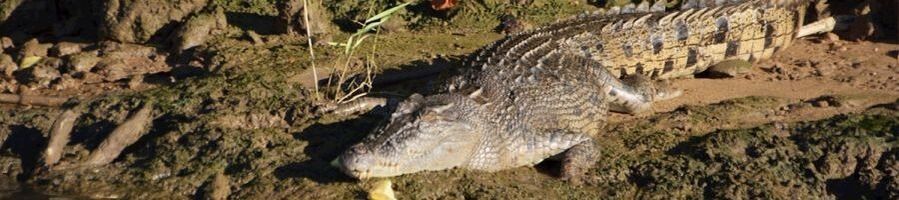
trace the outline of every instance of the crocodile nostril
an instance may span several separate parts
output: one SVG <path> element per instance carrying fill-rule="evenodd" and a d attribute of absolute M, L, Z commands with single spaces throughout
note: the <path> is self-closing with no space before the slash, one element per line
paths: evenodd
<path fill-rule="evenodd" d="M 359 153 L 364 153 L 366 152 L 363 146 L 361 145 L 356 145 L 352 146 L 349 150 L 350 152 L 358 154 Z"/>

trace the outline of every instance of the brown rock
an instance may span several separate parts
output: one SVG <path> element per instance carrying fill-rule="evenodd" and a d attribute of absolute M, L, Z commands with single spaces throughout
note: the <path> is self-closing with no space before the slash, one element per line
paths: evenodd
<path fill-rule="evenodd" d="M 19 59 L 30 56 L 46 57 L 48 52 L 48 50 L 51 46 L 51 44 L 42 44 L 36 39 L 31 39 L 23 44 L 19 54 L 20 58 Z"/>
<path fill-rule="evenodd" d="M 23 70 L 24 76 L 30 84 L 34 84 L 39 87 L 44 87 L 48 86 L 51 82 L 61 77 L 58 67 L 61 63 L 59 59 L 52 58 L 48 58 L 43 60 L 34 66 Z"/>
<path fill-rule="evenodd" d="M 135 75 L 152 74 L 169 71 L 171 68 L 165 61 L 167 56 L 156 53 L 153 48 L 136 45 L 119 45 L 118 48 L 112 48 L 111 51 L 104 50 L 103 55 L 100 60 L 92 71 L 103 77 L 104 81 L 115 81 L 125 79 Z"/>
<path fill-rule="evenodd" d="M 831 32 L 829 32 L 824 35 L 826 39 L 830 42 L 835 42 L 840 41 L 840 37 L 838 35 Z"/>
<path fill-rule="evenodd" d="M 58 83 L 54 84 L 53 88 L 57 90 L 61 90 L 68 89 L 77 88 L 83 84 L 81 80 L 74 78 L 69 74 L 63 74 L 59 80 Z"/>
<path fill-rule="evenodd" d="M 227 27 L 227 23 L 223 9 L 220 7 L 210 11 L 205 11 L 188 19 L 185 23 L 176 30 L 175 35 L 176 40 L 175 43 L 178 50 L 185 50 L 197 46 L 204 45 L 207 39 L 216 32 L 223 30 Z"/>
<path fill-rule="evenodd" d="M 81 51 L 83 45 L 69 42 L 59 42 L 50 49 L 50 55 L 53 56 L 57 57 L 61 57 L 79 52 Z"/>
<path fill-rule="evenodd" d="M 0 39 L 0 48 L 5 49 L 12 48 L 16 47 L 15 46 L 12 39 L 9 37 L 3 37 L 1 38 Z"/>
<path fill-rule="evenodd" d="M 134 43 L 142 43 L 146 42 L 160 31 L 164 31 L 163 27 L 177 23 L 191 14 L 200 10 L 207 5 L 208 0 L 190 0 L 168 1 L 143 1 L 121 0 L 107 0 L 103 3 L 101 16 L 103 16 L 100 23 L 99 32 L 102 38 L 123 42 Z"/>
<path fill-rule="evenodd" d="M 522 20 L 516 17 L 512 16 L 504 16 L 501 23 L 498 27 L 498 31 L 499 31 L 506 34 L 511 34 L 521 32 L 525 30 L 530 29 L 530 25 Z"/>
<path fill-rule="evenodd" d="M 17 93 L 17 89 L 18 87 L 15 79 L 11 79 L 7 80 L 3 79 L 0 79 L 0 92 L 13 93 Z"/>
<path fill-rule="evenodd" d="M 4 54 L 0 54 L 0 72 L 2 72 L 4 76 L 11 77 L 14 71 L 18 70 L 18 66 L 10 55 Z"/>
<path fill-rule="evenodd" d="M 88 72 L 96 66 L 96 65 L 101 59 L 97 56 L 95 51 L 93 52 L 80 52 L 66 57 L 68 70 L 76 72 Z"/>
<path fill-rule="evenodd" d="M 252 40 L 254 45 L 260 45 L 264 44 L 264 42 L 259 34 L 254 31 L 250 30 L 249 29 L 246 33 L 248 37 Z"/>
<path fill-rule="evenodd" d="M 142 75 L 134 75 L 129 79 L 128 86 L 130 89 L 135 90 L 137 89 L 143 84 L 144 80 L 144 76 Z"/>
<path fill-rule="evenodd" d="M 828 102 L 829 101 L 823 100 L 819 100 L 817 101 L 813 101 L 812 104 L 813 106 L 821 108 L 825 107 L 829 107 L 830 106 Z"/>
<path fill-rule="evenodd" d="M 134 44 L 111 42 L 102 42 L 101 45 L 100 56 L 105 57 L 129 58 L 132 57 L 150 57 L 154 56 L 158 54 L 155 48 L 152 47 Z"/>
<path fill-rule="evenodd" d="M 209 181 L 204 189 L 204 194 L 202 199 L 209 200 L 222 200 L 227 199 L 231 192 L 230 184 L 230 180 L 227 175 L 225 175 L 222 173 L 218 173 Z"/>
<path fill-rule="evenodd" d="M 843 52 L 848 51 L 848 48 L 844 46 L 842 46 L 838 48 L 838 51 Z"/>
<path fill-rule="evenodd" d="M 280 1 L 277 6 L 281 22 L 279 23 L 280 29 L 289 34 L 294 35 L 306 35 L 307 27 L 312 35 L 316 35 L 327 34 L 332 29 L 329 22 L 330 18 L 319 3 L 308 3 L 309 8 L 303 7 L 303 0 L 286 0 L 284 1 Z M 304 12 L 308 12 L 308 20 L 309 24 L 305 24 Z"/>

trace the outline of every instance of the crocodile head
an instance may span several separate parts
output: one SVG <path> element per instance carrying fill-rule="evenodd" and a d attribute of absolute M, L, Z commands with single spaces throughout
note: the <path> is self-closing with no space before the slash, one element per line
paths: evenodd
<path fill-rule="evenodd" d="M 345 173 L 356 178 L 386 177 L 431 170 L 443 170 L 464 165 L 476 149 L 480 140 L 473 109 L 477 109 L 467 97 L 461 96 L 443 95 L 431 96 L 424 98 L 419 95 L 414 95 L 407 100 L 401 103 L 391 117 L 389 121 L 360 143 L 355 145 L 338 157 L 337 163 L 339 168 Z"/>

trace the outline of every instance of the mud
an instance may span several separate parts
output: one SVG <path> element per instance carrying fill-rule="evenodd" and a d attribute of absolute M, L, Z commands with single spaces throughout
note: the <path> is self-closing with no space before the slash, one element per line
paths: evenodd
<path fill-rule="evenodd" d="M 503 24 L 514 18 L 515 25 L 537 26 L 620 1 L 456 1 L 456 5 L 436 11 L 427 0 L 413 5 L 393 16 L 385 29 L 364 42 L 348 60 L 342 47 L 329 46 L 326 42 L 343 42 L 367 17 L 399 3 L 391 0 L 363 1 L 310 1 L 316 9 L 313 15 L 315 61 L 311 59 L 303 22 L 297 17 L 304 12 L 294 4 L 279 5 L 271 1 L 162 1 L 157 3 L 105 0 L 74 6 L 74 1 L 26 0 L 0 2 L 0 24 L 4 54 L 0 56 L 0 92 L 34 96 L 71 98 L 57 106 L 0 104 L 0 198 L 164 198 L 251 199 L 274 198 L 309 199 L 362 199 L 377 180 L 354 180 L 328 165 L 337 155 L 366 135 L 385 117 L 381 110 L 350 117 L 321 115 L 324 103 L 313 90 L 312 60 L 320 77 L 348 65 L 357 73 L 366 62 L 377 64 L 376 86 L 370 96 L 407 96 L 413 93 L 428 93 L 439 76 L 391 76 L 394 71 L 423 71 L 429 74 L 460 65 L 462 57 L 503 36 Z M 555 161 L 493 173 L 458 170 L 419 173 L 392 178 L 397 198 L 474 198 L 481 199 L 554 198 L 579 199 L 618 198 L 634 199 L 704 198 L 827 199 L 842 198 L 899 199 L 899 149 L 896 142 L 899 131 L 899 47 L 888 34 L 874 35 L 873 40 L 846 41 L 848 32 L 803 39 L 781 54 L 724 78 L 711 76 L 673 80 L 673 85 L 686 91 L 684 96 L 658 105 L 653 113 L 636 116 L 613 114 L 601 140 L 602 160 L 579 187 L 556 179 Z M 153 114 L 146 129 L 105 166 L 81 167 L 111 134 L 142 106 L 151 104 Z M 84 111 L 74 124 L 68 143 L 61 147 L 57 167 L 47 168 L 41 160 L 57 118 L 66 110 Z M 31 67 L 20 69 L 19 64 L 28 55 L 42 58 Z M 47 16 L 32 16 L 32 10 L 49 11 Z M 876 30 L 894 32 L 889 24 Z M 319 91 L 331 95 L 334 87 Z"/>

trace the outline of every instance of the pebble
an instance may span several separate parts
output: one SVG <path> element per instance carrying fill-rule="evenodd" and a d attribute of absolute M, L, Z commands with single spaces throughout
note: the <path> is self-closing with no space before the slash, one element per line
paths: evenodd
<path fill-rule="evenodd" d="M 12 39 L 9 37 L 3 37 L 1 38 L 0 39 L 0 48 L 5 49 L 12 48 L 16 47 L 15 46 Z"/>
<path fill-rule="evenodd" d="M 45 57 L 47 56 L 48 49 L 50 48 L 50 44 L 42 44 L 36 39 L 31 39 L 23 44 L 19 54 L 20 58 L 19 59 L 26 57 L 32 56 Z"/>
<path fill-rule="evenodd" d="M 51 56 L 62 57 L 64 56 L 73 54 L 81 51 L 81 45 L 75 43 L 67 42 L 59 42 L 50 50 L 50 54 Z"/>
<path fill-rule="evenodd" d="M 821 68 L 817 68 L 816 70 L 815 68 L 815 74 L 819 76 L 827 76 L 831 74 L 831 70 L 829 70 Z"/>
<path fill-rule="evenodd" d="M 135 90 L 139 88 L 142 84 L 144 81 L 144 76 L 142 75 L 136 75 L 131 77 L 128 83 L 128 87 L 133 90 Z"/>
<path fill-rule="evenodd" d="M 822 108 L 824 107 L 828 107 L 830 106 L 828 101 L 826 100 L 819 100 L 812 102 L 812 105 L 816 107 Z"/>
<path fill-rule="evenodd" d="M 254 31 L 250 30 L 246 32 L 247 36 L 252 40 L 254 45 L 260 45 L 264 44 L 264 41 L 263 41 L 261 36 L 257 33 Z"/>
<path fill-rule="evenodd" d="M 831 32 L 829 32 L 824 35 L 827 40 L 831 42 L 835 42 L 840 41 L 840 37 L 838 35 Z"/>
<path fill-rule="evenodd" d="M 67 66 L 71 71 L 80 72 L 88 72 L 95 67 L 97 63 L 101 60 L 94 52 L 80 52 L 67 57 Z"/>
<path fill-rule="evenodd" d="M 7 76 L 11 76 L 14 71 L 18 70 L 18 66 L 10 55 L 4 54 L 0 54 L 0 69 L 3 74 Z"/>
<path fill-rule="evenodd" d="M 48 59 L 43 61 L 35 66 L 27 69 L 26 70 L 30 79 L 29 82 L 34 83 L 41 87 L 46 87 L 54 80 L 61 77 L 59 70 L 54 65 L 58 64 L 58 59 Z"/>

